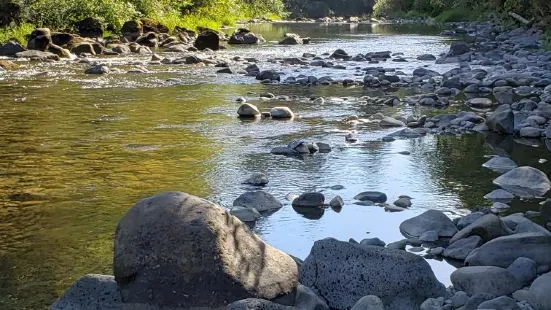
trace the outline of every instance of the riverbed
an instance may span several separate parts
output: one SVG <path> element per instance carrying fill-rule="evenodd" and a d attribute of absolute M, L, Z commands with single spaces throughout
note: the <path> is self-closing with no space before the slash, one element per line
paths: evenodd
<path fill-rule="evenodd" d="M 381 142 L 380 138 L 394 131 L 367 124 L 353 127 L 340 121 L 350 115 L 368 116 L 379 111 L 387 115 L 434 115 L 468 109 L 459 100 L 441 110 L 409 106 L 383 107 L 367 105 L 359 97 L 388 95 L 374 90 L 338 85 L 307 87 L 292 85 L 262 85 L 253 78 L 239 75 L 215 75 L 217 68 L 158 65 L 147 65 L 150 56 L 110 57 L 106 61 L 123 69 L 146 64 L 149 74 L 120 73 L 103 76 L 84 76 L 87 64 L 67 63 L 22 63 L 20 69 L 0 76 L 0 251 L 0 309 L 44 309 L 75 280 L 88 273 L 112 274 L 112 239 L 118 220 L 138 200 L 163 191 L 178 190 L 206 198 L 228 208 L 241 193 L 257 188 L 240 183 L 254 172 L 265 172 L 271 181 L 264 189 L 286 204 L 281 210 L 260 219 L 252 229 L 272 245 L 304 260 L 315 240 L 331 236 L 341 240 L 377 237 L 388 243 L 402 239 L 398 226 L 404 220 L 429 209 L 440 209 L 452 217 L 468 214 L 469 208 L 489 204 L 482 196 L 496 188 L 491 181 L 500 175 L 481 167 L 489 155 L 510 156 L 518 165 L 531 165 L 549 174 L 551 158 L 548 147 L 542 141 L 473 133 L 460 136 L 431 135 L 418 139 Z M 227 56 L 256 57 L 261 68 L 281 70 L 289 75 L 327 75 L 337 78 L 358 78 L 357 67 L 366 67 L 366 63 L 348 63 L 345 70 L 290 66 L 268 62 L 274 57 L 300 57 L 304 52 L 320 54 L 340 48 L 352 55 L 387 50 L 404 53 L 407 63 L 388 62 L 380 65 L 409 73 L 422 65 L 442 73 L 456 66 L 416 61 L 418 55 L 428 53 L 436 55 L 448 51 L 450 38 L 438 36 L 439 29 L 423 25 L 311 24 L 292 23 L 247 25 L 253 32 L 260 33 L 269 41 L 280 39 L 287 31 L 312 37 L 312 45 L 288 47 L 269 43 L 259 46 L 233 47 L 216 53 Z M 328 200 L 339 194 L 346 202 L 341 212 L 327 210 L 319 217 L 306 216 L 296 213 L 285 196 L 307 191 L 322 191 Z M 239 96 L 263 109 L 286 105 L 302 117 L 287 121 L 263 119 L 241 120 L 236 117 Z M 389 213 L 378 207 L 355 205 L 353 197 L 366 189 L 385 192 L 391 203 L 401 195 L 412 196 L 413 206 L 405 212 Z M 284 145 L 295 139 L 329 143 L 333 149 L 331 153 L 315 155 L 300 159 L 269 154 L 272 147 Z M 428 259 L 438 279 L 447 286 L 454 267 L 448 262 Z M 512 203 L 511 213 L 538 209 L 537 201 L 529 202 L 517 200 Z M 343 131 L 358 130 L 359 144 L 346 144 Z M 267 92 L 280 96 L 297 96 L 302 99 L 261 100 L 258 95 Z M 307 99 L 325 97 L 323 106 Z M 335 185 L 343 185 L 342 191 L 329 189 Z M 391 95 L 404 96 L 402 90 Z"/>

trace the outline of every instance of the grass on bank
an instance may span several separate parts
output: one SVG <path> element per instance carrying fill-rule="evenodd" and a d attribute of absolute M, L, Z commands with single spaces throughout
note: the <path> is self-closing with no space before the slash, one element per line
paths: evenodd
<path fill-rule="evenodd" d="M 31 33 L 35 26 L 27 23 L 23 23 L 15 26 L 16 27 L 7 26 L 3 28 L 0 28 L 0 42 L 6 42 L 10 40 L 15 40 L 19 42 L 24 45 L 28 44 L 27 43 L 26 36 Z"/>

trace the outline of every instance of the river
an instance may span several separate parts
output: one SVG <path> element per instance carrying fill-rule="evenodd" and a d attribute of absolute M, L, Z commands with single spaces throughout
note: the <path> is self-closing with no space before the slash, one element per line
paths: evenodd
<path fill-rule="evenodd" d="M 435 136 L 384 143 L 379 139 L 394 130 L 368 125 L 352 128 L 339 120 L 350 115 L 366 116 L 381 111 L 386 115 L 437 114 L 464 109 L 458 102 L 443 110 L 404 106 L 382 108 L 363 104 L 359 97 L 382 95 L 362 88 L 345 88 L 340 85 L 308 87 L 285 85 L 262 85 L 250 77 L 213 74 L 220 68 L 158 65 L 147 66 L 149 74 L 114 74 L 103 76 L 84 76 L 87 63 L 23 64 L 20 69 L 0 76 L 0 309 L 44 309 L 75 280 L 88 273 L 112 274 L 112 238 L 118 221 L 136 201 L 156 193 L 172 190 L 184 191 L 229 207 L 237 196 L 252 188 L 240 183 L 253 172 L 265 172 L 271 180 L 265 189 L 286 204 L 281 210 L 259 220 L 252 229 L 273 246 L 304 259 L 316 239 L 332 237 L 342 240 L 378 237 L 388 243 L 402 239 L 398 226 L 404 220 L 429 209 L 440 209 L 452 217 L 468 213 L 468 208 L 489 203 L 482 196 L 496 188 L 491 182 L 498 174 L 481 167 L 491 153 L 509 156 L 520 165 L 531 165 L 547 173 L 551 172 L 551 164 L 539 164 L 540 159 L 551 160 L 547 147 L 540 142 L 495 135 L 469 134 L 461 136 Z M 418 25 L 260 24 L 250 26 L 251 31 L 263 34 L 268 41 L 277 40 L 289 31 L 314 39 L 311 45 L 289 47 L 271 44 L 249 47 L 233 47 L 217 53 L 228 56 L 257 57 L 261 68 L 277 68 L 289 74 L 331 75 L 336 78 L 357 77 L 358 71 L 353 65 L 345 70 L 292 67 L 266 62 L 273 57 L 300 57 L 304 51 L 319 54 L 340 48 L 352 54 L 387 50 L 404 53 L 407 63 L 387 62 L 383 66 L 409 72 L 425 64 L 414 59 L 421 54 L 447 52 L 450 40 L 436 35 L 439 29 Z M 285 195 L 321 189 L 328 199 L 341 194 L 346 204 L 339 214 L 329 209 L 319 218 L 306 217 L 294 211 Z M 263 120 L 243 121 L 237 118 L 237 97 L 243 97 L 263 109 L 279 105 L 288 106 L 303 117 L 292 121 Z M 414 198 L 411 209 L 401 213 L 388 213 L 379 207 L 354 205 L 354 196 L 365 189 L 386 192 L 390 202 L 405 194 Z M 272 155 L 271 148 L 288 144 L 293 138 L 329 143 L 334 151 L 301 159 Z M 429 259 L 439 280 L 447 285 L 454 267 L 446 262 Z M 107 58 L 112 65 L 124 68 L 147 63 L 149 56 Z M 538 210 L 537 202 L 515 201 L 510 212 Z M 359 144 L 347 144 L 339 130 L 358 129 Z M 259 94 L 266 92 L 281 96 L 300 96 L 300 100 L 259 100 Z M 429 68 L 443 73 L 455 65 L 435 65 L 431 61 Z M 326 103 L 319 106 L 306 98 L 326 97 Z M 341 184 L 345 189 L 336 191 L 329 188 Z"/>

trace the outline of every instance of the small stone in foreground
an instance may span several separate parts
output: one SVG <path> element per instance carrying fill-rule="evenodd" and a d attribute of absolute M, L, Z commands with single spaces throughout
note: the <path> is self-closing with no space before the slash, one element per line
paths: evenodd
<path fill-rule="evenodd" d="M 84 276 L 73 284 L 49 309 L 52 310 L 90 309 L 120 309 L 122 306 L 121 296 L 116 282 L 114 276 L 91 274 Z"/>

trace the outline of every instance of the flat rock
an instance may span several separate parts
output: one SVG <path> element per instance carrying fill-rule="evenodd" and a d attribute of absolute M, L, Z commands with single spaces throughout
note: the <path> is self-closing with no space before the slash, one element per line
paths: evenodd
<path fill-rule="evenodd" d="M 384 118 L 380 120 L 379 125 L 382 127 L 401 127 L 405 126 L 405 123 L 399 120 L 395 119 L 391 117 L 384 117 Z"/>
<path fill-rule="evenodd" d="M 436 231 L 440 237 L 451 237 L 455 235 L 458 230 L 450 219 L 443 212 L 436 210 L 428 210 L 421 214 L 405 221 L 400 224 L 400 230 L 410 236 L 418 237 L 425 232 L 430 231 Z"/>
<path fill-rule="evenodd" d="M 511 170 L 494 180 L 493 183 L 519 197 L 528 198 L 538 197 L 543 195 L 548 192 L 551 187 L 551 183 L 546 174 L 543 172 L 535 168 L 527 166 L 523 166 Z"/>
<path fill-rule="evenodd" d="M 452 283 L 455 289 L 467 292 L 468 294 L 473 295 L 479 293 L 485 293 L 497 296 L 507 295 L 512 293 L 522 287 L 511 273 L 507 270 L 503 268 L 492 266 L 472 266 L 460 268 L 453 272 L 450 277 Z"/>
<path fill-rule="evenodd" d="M 266 192 L 262 191 L 253 191 L 251 192 L 247 192 L 241 195 L 233 202 L 233 206 L 239 206 L 249 208 L 253 208 L 260 212 L 270 211 L 280 209 L 283 205 L 272 195 Z"/>
<path fill-rule="evenodd" d="M 466 258 L 465 262 L 472 266 L 496 266 L 506 268 L 510 266 L 514 261 L 520 257 L 524 257 L 529 258 L 536 262 L 538 268 L 538 272 L 545 272 L 551 269 L 551 241 L 551 236 L 545 235 L 538 233 L 521 233 L 497 238 L 486 243 L 474 251 Z"/>
<path fill-rule="evenodd" d="M 431 297 L 439 297 L 445 295 L 445 288 L 435 277 L 433 272 L 428 264 L 422 257 L 403 251 L 374 246 L 366 246 L 359 244 L 338 241 L 332 238 L 328 238 L 315 242 L 310 254 L 305 261 L 300 274 L 300 282 L 311 288 L 319 295 L 325 298 L 330 308 L 337 309 L 349 309 L 354 306 L 359 296 L 375 295 L 379 297 L 387 309 L 418 310 L 422 302 Z"/>

